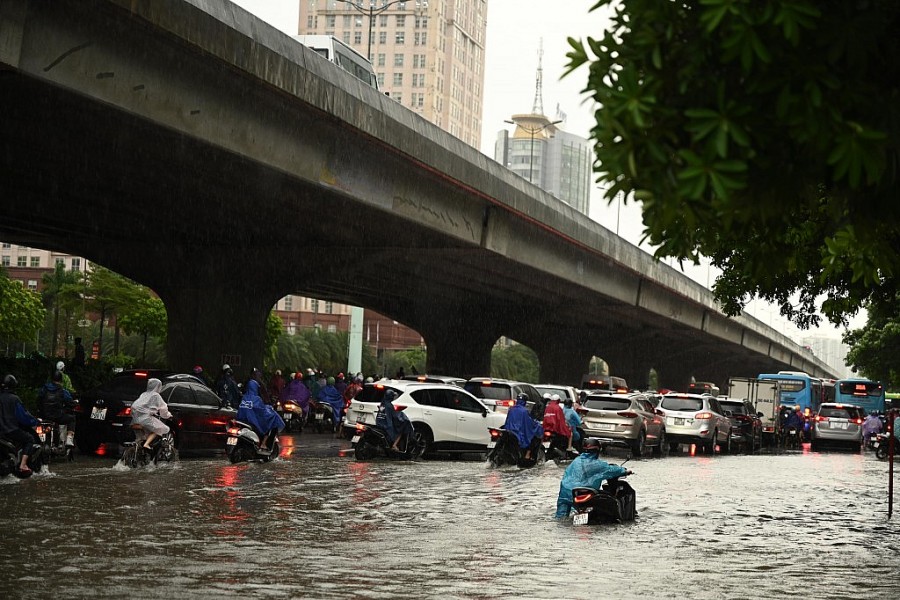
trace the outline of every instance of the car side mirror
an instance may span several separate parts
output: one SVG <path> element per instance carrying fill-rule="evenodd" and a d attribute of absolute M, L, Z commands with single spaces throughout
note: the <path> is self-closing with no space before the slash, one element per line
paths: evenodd
<path fill-rule="evenodd" d="M 759 418 L 763 418 L 765 416 L 764 413 L 760 412 L 758 412 L 756 413 Z"/>
<path fill-rule="evenodd" d="M 657 415 L 663 416 L 666 414 L 660 409 L 658 408 L 654 410 Z"/>

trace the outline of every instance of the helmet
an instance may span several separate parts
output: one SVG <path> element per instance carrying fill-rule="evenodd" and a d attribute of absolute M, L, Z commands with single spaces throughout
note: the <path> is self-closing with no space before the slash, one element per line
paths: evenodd
<path fill-rule="evenodd" d="M 389 389 L 385 391 L 384 397 L 387 401 L 391 401 L 397 397 L 397 395 L 396 391 L 392 389 Z"/>
<path fill-rule="evenodd" d="M 551 398 L 551 400 L 556 401 L 560 401 L 560 396 L 557 394 L 553 394 Z"/>
<path fill-rule="evenodd" d="M 365 380 L 366 383 L 373 383 L 374 381 L 374 379 L 370 376 L 371 377 L 367 377 Z"/>
<path fill-rule="evenodd" d="M 601 444 L 599 439 L 594 437 L 589 437 L 584 440 L 583 445 L 583 451 L 586 452 L 599 453 L 601 448 Z"/>
<path fill-rule="evenodd" d="M 59 371 L 64 371 L 65 367 L 65 365 L 63 361 L 58 361 L 56 364 L 56 370 Z"/>
<path fill-rule="evenodd" d="M 519 393 L 516 398 L 517 402 L 518 402 L 522 403 L 527 402 L 528 398 L 527 394 L 523 393 Z"/>
<path fill-rule="evenodd" d="M 551 394 L 549 393 L 544 393 L 542 397 L 546 400 L 550 400 L 551 398 Z"/>
<path fill-rule="evenodd" d="M 231 371 L 231 368 L 229 364 L 224 364 L 222 367 L 222 371 L 224 372 Z"/>
<path fill-rule="evenodd" d="M 572 399 L 567 397 L 564 401 L 564 406 L 568 407 L 572 407 L 573 405 L 573 401 Z"/>
<path fill-rule="evenodd" d="M 203 372 L 203 370 L 201 366 L 199 365 L 195 365 L 193 368 L 193 373 L 195 374 L 199 374 Z"/>
<path fill-rule="evenodd" d="M 276 369 L 275 374 L 275 375 L 279 376 L 283 375 L 282 374 L 280 369 Z"/>
<path fill-rule="evenodd" d="M 335 383 L 335 378 L 333 377 L 328 377 L 326 381 L 327 385 L 334 385 Z"/>
<path fill-rule="evenodd" d="M 17 379 L 11 374 L 7 374 L 3 381 L 3 389 L 14 390 L 17 386 Z"/>
<path fill-rule="evenodd" d="M 344 379 L 345 377 L 344 372 L 343 374 L 342 372 L 337 375 L 337 379 Z"/>

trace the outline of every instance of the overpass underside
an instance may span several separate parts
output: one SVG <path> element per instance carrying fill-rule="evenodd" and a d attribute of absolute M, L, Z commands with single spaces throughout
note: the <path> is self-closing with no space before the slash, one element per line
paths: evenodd
<path fill-rule="evenodd" d="M 653 366 L 676 388 L 693 376 L 707 379 L 784 368 L 816 371 L 756 326 L 724 318 L 685 278 L 646 257 L 594 223 L 508 173 L 495 174 L 498 166 L 368 89 L 345 91 L 346 82 L 291 46 L 276 55 L 259 38 L 276 35 L 255 23 L 253 37 L 213 19 L 190 3 L 159 0 L 158 12 L 185 10 L 165 18 L 121 0 L 47 3 L 1 0 L 0 23 L 10 32 L 0 52 L 0 190 L 5 200 L 0 233 L 4 240 L 85 256 L 152 288 L 165 302 L 169 316 L 168 357 L 174 369 L 219 362 L 222 355 L 241 355 L 246 369 L 262 360 L 264 319 L 279 297 L 294 293 L 371 308 L 420 331 L 428 345 L 429 370 L 467 376 L 489 373 L 491 346 L 502 334 L 527 344 L 541 357 L 543 380 L 576 384 L 593 354 L 606 358 L 615 371 L 640 379 Z M 186 40 L 178 27 L 202 32 Z"/>

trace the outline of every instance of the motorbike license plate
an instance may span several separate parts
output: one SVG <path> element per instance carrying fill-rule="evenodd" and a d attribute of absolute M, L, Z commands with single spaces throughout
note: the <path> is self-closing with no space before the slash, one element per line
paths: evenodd
<path fill-rule="evenodd" d="M 226 445 L 230 445 L 229 446 L 237 444 L 238 438 L 233 436 L 231 436 L 227 438 Z"/>
<path fill-rule="evenodd" d="M 789 435 L 796 435 L 797 433 L 797 431 L 795 430 L 791 430 L 787 433 L 789 433 Z"/>
<path fill-rule="evenodd" d="M 322 413 L 316 413 L 315 415 L 315 419 L 318 420 L 322 420 L 324 416 Z"/>
<path fill-rule="evenodd" d="M 102 408 L 93 407 L 91 414 L 91 419 L 101 420 L 105 420 L 107 412 L 106 408 Z"/>
<path fill-rule="evenodd" d="M 543 441 L 543 445 L 545 449 L 549 449 L 550 445 L 550 443 L 549 441 L 545 441 L 544 443 Z"/>
<path fill-rule="evenodd" d="M 490 441 L 489 443 L 488 441 L 487 447 L 488 449 L 492 449 L 496 447 L 496 442 L 494 441 Z"/>
<path fill-rule="evenodd" d="M 588 518 L 589 514 L 586 512 L 582 513 L 576 513 L 573 518 L 573 525 L 586 525 L 588 522 Z"/>
<path fill-rule="evenodd" d="M 43 432 L 38 433 L 38 435 L 41 442 L 45 442 L 46 440 L 46 434 Z"/>
<path fill-rule="evenodd" d="M 292 417 L 292 413 L 287 412 L 283 414 L 283 420 L 285 420 L 286 421 L 291 419 Z"/>
<path fill-rule="evenodd" d="M 353 444 L 357 443 L 360 439 L 360 435 L 356 435 L 351 438 L 351 443 Z"/>
<path fill-rule="evenodd" d="M 878 448 L 880 446 L 880 442 L 878 441 L 874 441 L 872 444 L 872 445 L 874 448 Z"/>

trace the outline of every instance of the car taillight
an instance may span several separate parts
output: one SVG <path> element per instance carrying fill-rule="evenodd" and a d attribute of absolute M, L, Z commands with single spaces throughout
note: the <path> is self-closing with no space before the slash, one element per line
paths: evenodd
<path fill-rule="evenodd" d="M 227 433 L 234 436 L 238 435 L 240 433 L 240 429 L 236 427 L 230 427 L 227 429 Z"/>
<path fill-rule="evenodd" d="M 693 417 L 696 419 L 703 420 L 707 420 L 712 418 L 713 417 L 712 413 L 708 412 L 700 412 L 702 413 L 698 413 Z"/>
<path fill-rule="evenodd" d="M 817 422 L 825 422 L 829 421 L 828 417 L 820 416 L 816 416 L 815 419 Z"/>
<path fill-rule="evenodd" d="M 594 494 L 592 493 L 585 493 L 579 494 L 574 496 L 574 501 L 577 505 L 577 503 L 584 503 L 589 501 L 593 498 Z"/>
<path fill-rule="evenodd" d="M 148 373 L 143 371 L 138 371 L 134 372 L 134 374 L 135 377 L 147 378 L 148 377 Z"/>
<path fill-rule="evenodd" d="M 856 419 L 850 419 L 850 422 L 855 424 L 860 425 L 863 423 L 863 419 L 859 418 L 854 418 Z"/>
<path fill-rule="evenodd" d="M 394 407 L 395 411 L 401 411 L 405 410 L 406 406 L 404 405 L 396 405 L 395 403 Z"/>
<path fill-rule="evenodd" d="M 512 400 L 499 400 L 494 404 L 497 406 L 510 407 L 514 405 L 516 401 Z"/>
<path fill-rule="evenodd" d="M 131 407 L 125 407 L 117 413 L 116 417 L 127 417 L 131 416 Z"/>
<path fill-rule="evenodd" d="M 624 418 L 633 419 L 639 416 L 635 413 L 628 411 L 623 411 L 621 412 L 617 412 L 617 416 L 618 415 Z"/>
<path fill-rule="evenodd" d="M 489 430 L 490 436 L 492 440 L 498 440 L 501 435 L 501 431 L 497 429 L 489 428 Z"/>

